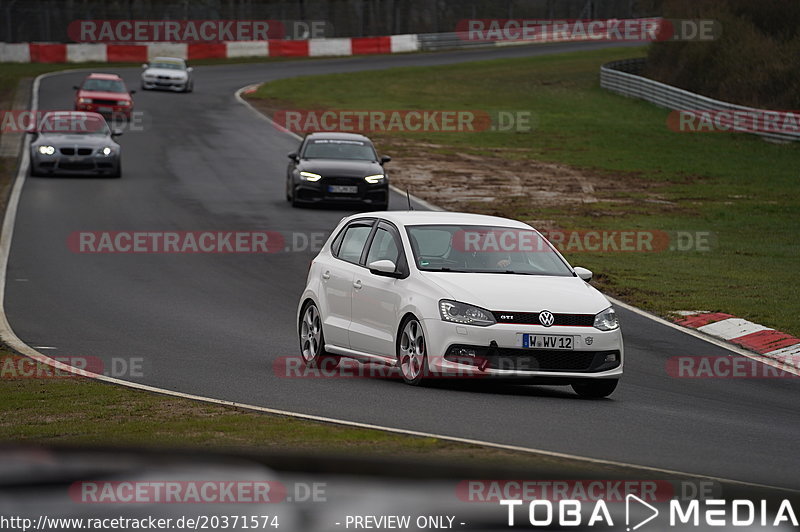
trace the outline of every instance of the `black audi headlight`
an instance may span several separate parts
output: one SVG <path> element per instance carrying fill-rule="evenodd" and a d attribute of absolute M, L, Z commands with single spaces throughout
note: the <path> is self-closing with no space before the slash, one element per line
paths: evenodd
<path fill-rule="evenodd" d="M 596 315 L 593 326 L 598 329 L 604 331 L 609 331 L 619 328 L 619 323 L 613 308 L 609 307 Z"/>
<path fill-rule="evenodd" d="M 482 326 L 488 326 L 497 323 L 491 312 L 479 307 L 451 300 L 440 300 L 439 305 L 441 320 L 462 324 Z"/>

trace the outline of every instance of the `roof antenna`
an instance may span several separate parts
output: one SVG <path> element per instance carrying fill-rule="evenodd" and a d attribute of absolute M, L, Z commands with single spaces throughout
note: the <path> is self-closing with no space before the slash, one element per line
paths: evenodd
<path fill-rule="evenodd" d="M 410 199 L 410 195 L 407 187 L 406 192 L 408 204 L 408 209 L 409 211 L 413 211 L 414 210 Z"/>

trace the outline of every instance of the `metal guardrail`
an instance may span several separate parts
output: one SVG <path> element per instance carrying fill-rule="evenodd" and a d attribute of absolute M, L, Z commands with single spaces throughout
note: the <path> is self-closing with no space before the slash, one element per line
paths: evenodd
<path fill-rule="evenodd" d="M 621 95 L 645 100 L 663 108 L 680 111 L 709 111 L 718 112 L 722 111 L 746 113 L 758 120 L 762 121 L 771 114 L 785 116 L 786 114 L 728 103 L 710 98 L 640 76 L 646 59 L 640 58 L 612 62 L 601 66 L 600 75 L 600 87 Z M 772 140 L 785 141 L 800 141 L 800 126 L 794 131 L 783 130 L 779 132 L 769 131 L 747 131 Z M 732 117 L 721 122 L 735 130 L 737 121 Z M 800 116 L 794 115 L 799 121 Z"/>
<path fill-rule="evenodd" d="M 421 50 L 426 51 L 433 51 L 450 49 L 495 46 L 495 42 L 475 41 L 464 39 L 458 32 L 450 32 L 448 33 L 429 33 L 417 35 Z"/>

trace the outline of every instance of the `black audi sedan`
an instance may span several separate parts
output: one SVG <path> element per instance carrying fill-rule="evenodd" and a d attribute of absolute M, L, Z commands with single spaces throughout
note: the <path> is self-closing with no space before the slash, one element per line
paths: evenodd
<path fill-rule="evenodd" d="M 298 150 L 289 154 L 290 162 L 287 169 L 286 198 L 294 206 L 317 203 L 356 203 L 368 206 L 374 210 L 383 210 L 387 208 L 389 195 L 388 176 L 382 166 L 392 159 L 388 156 L 379 156 L 371 140 L 365 136 L 357 134 L 332 132 L 308 134 L 303 140 Z"/>

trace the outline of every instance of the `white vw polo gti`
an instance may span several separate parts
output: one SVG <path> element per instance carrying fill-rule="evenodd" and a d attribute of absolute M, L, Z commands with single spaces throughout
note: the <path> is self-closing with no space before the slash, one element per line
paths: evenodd
<path fill-rule="evenodd" d="M 570 264 L 539 232 L 522 222 L 496 217 L 450 212 L 394 211 L 353 215 L 341 221 L 312 263 L 298 309 L 297 322 L 302 357 L 308 367 L 337 366 L 340 356 L 398 367 L 404 380 L 411 385 L 436 377 L 513 379 L 535 384 L 571 385 L 580 396 L 596 398 L 610 396 L 623 372 L 623 342 L 616 315 L 607 298 L 588 283 L 593 272 Z"/>

